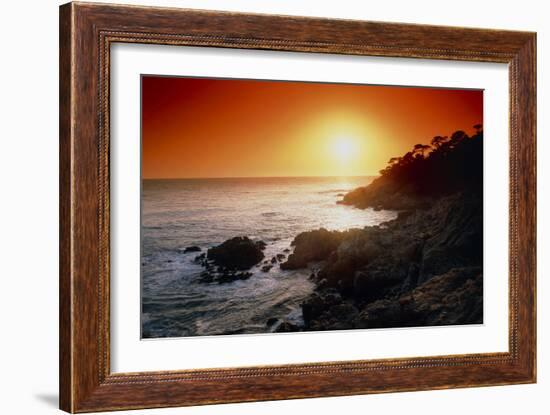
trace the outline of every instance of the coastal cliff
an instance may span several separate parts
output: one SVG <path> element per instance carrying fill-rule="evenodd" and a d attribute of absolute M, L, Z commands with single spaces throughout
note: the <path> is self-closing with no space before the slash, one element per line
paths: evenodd
<path fill-rule="evenodd" d="M 310 268 L 317 288 L 302 304 L 304 327 L 297 327 L 282 323 L 277 331 L 349 329 L 465 324 L 483 323 L 483 272 L 482 268 L 483 236 L 482 160 L 483 154 L 483 133 L 480 125 L 475 125 L 475 135 L 469 136 L 461 130 L 448 137 L 435 136 L 430 145 L 416 145 L 413 150 L 402 157 L 391 159 L 379 177 L 370 184 L 347 193 L 339 203 L 359 208 L 388 209 L 400 211 L 396 219 L 379 225 L 343 232 L 320 229 L 299 234 L 292 243 L 294 250 L 281 265 L 282 269 Z"/>
<path fill-rule="evenodd" d="M 371 207 L 375 209 L 408 210 L 427 207 L 435 200 L 443 196 L 465 191 L 470 193 L 481 194 L 483 189 L 483 133 L 482 128 L 479 124 L 474 126 L 475 134 L 470 136 L 463 131 L 456 131 L 450 136 L 437 136 L 432 139 L 430 144 L 416 144 L 412 150 L 400 157 L 394 157 L 389 160 L 386 168 L 380 171 L 380 176 L 367 186 L 358 188 L 344 195 L 343 199 L 337 203 L 363 208 Z"/>

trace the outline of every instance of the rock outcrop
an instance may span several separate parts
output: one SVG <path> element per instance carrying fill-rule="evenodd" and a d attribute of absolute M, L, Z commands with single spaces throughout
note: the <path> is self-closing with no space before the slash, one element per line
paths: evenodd
<path fill-rule="evenodd" d="M 481 323 L 483 318 L 482 309 L 482 202 L 478 196 L 460 193 L 438 199 L 430 208 L 402 212 L 395 220 L 376 226 L 344 232 L 313 231 L 298 235 L 295 240 L 295 249 L 299 254 L 294 264 L 302 266 L 313 260 L 324 260 L 322 267 L 313 277 L 317 290 L 302 303 L 305 330 L 316 330 Z"/>
<path fill-rule="evenodd" d="M 253 242 L 249 237 L 234 237 L 213 248 L 208 249 L 206 258 L 218 266 L 230 270 L 246 270 L 262 261 L 264 257 L 263 249 L 265 249 L 265 243 L 261 241 L 259 242 Z"/>
<path fill-rule="evenodd" d="M 341 241 L 344 233 L 336 231 L 331 231 L 321 228 L 322 229 L 301 233 L 292 241 L 291 245 L 294 246 L 294 252 L 289 255 L 286 262 L 281 263 L 280 267 L 285 270 L 306 268 L 309 262 L 324 260 L 337 248 Z"/>
<path fill-rule="evenodd" d="M 205 253 L 199 254 L 194 258 L 194 262 L 201 265 L 205 270 L 199 275 L 199 281 L 205 283 L 227 283 L 239 280 L 245 280 L 250 278 L 254 273 L 247 271 L 262 261 L 264 257 L 263 251 L 267 245 L 262 241 L 255 242 L 247 237 L 234 237 L 215 247 L 211 248 Z M 261 269 L 267 272 L 270 270 L 265 268 Z"/>
<path fill-rule="evenodd" d="M 183 252 L 186 253 L 196 252 L 200 252 L 201 250 L 202 249 L 198 246 L 188 246 L 190 247 L 186 247 Z"/>
<path fill-rule="evenodd" d="M 435 277 L 414 289 L 395 298 L 378 300 L 367 305 L 358 316 L 354 319 L 353 324 L 355 328 L 372 328 L 445 325 L 483 323 L 483 279 L 480 267 L 464 267 L 462 268 L 454 268 L 443 274 Z"/>

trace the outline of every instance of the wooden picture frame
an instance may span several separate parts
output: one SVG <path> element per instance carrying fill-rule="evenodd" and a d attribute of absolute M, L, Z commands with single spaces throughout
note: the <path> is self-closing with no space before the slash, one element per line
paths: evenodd
<path fill-rule="evenodd" d="M 70 3 L 60 7 L 60 408 L 69 412 L 83 412 L 328 396 L 527 383 L 536 381 L 536 322 L 535 318 L 536 204 L 536 34 L 525 32 L 279 16 L 98 4 Z M 109 204 L 109 78 L 110 46 L 116 42 L 270 50 L 505 63 L 509 64 L 510 108 L 510 187 L 509 352 L 395 359 L 294 364 L 277 366 L 136 373 L 110 373 Z"/>

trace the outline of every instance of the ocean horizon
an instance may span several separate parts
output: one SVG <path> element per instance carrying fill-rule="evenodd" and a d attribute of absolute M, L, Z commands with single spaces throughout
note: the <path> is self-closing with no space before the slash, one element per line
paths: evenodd
<path fill-rule="evenodd" d="M 141 181 L 166 181 L 189 180 L 197 181 L 202 180 L 237 180 L 244 179 L 242 180 L 287 179 L 367 179 L 369 182 L 380 176 L 378 175 L 323 175 L 319 176 L 317 175 L 295 176 L 291 175 L 289 176 L 215 176 L 199 177 L 201 176 L 193 177 L 142 177 Z"/>

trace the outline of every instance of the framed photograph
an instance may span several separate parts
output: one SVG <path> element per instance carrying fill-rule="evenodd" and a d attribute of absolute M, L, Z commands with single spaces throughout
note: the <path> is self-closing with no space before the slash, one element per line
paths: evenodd
<path fill-rule="evenodd" d="M 60 407 L 68 413 L 528 383 L 536 382 L 535 232 L 536 38 L 534 33 L 479 29 L 96 4 L 70 3 L 60 7 Z"/>

